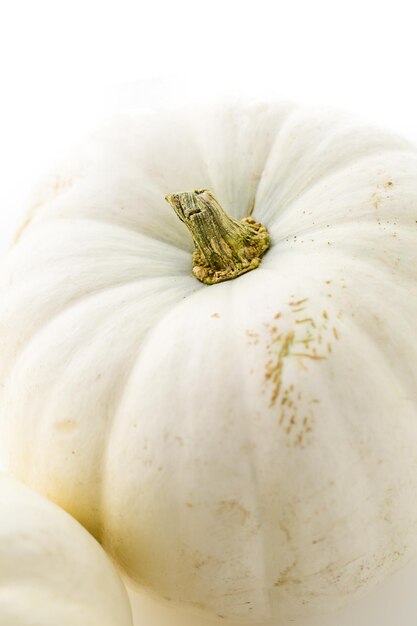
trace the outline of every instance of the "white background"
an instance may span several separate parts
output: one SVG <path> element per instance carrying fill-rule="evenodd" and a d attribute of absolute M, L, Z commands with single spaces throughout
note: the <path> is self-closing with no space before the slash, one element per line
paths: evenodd
<path fill-rule="evenodd" d="M 114 110 L 133 105 L 163 107 L 186 100 L 203 100 L 226 92 L 268 97 L 283 97 L 304 102 L 333 104 L 359 113 L 371 120 L 401 133 L 417 142 L 417 51 L 416 22 L 412 2 L 332 1 L 264 1 L 209 0 L 204 2 L 186 0 L 108 1 L 33 1 L 2 0 L 0 11 L 0 255 L 4 254 L 32 185 L 54 160 L 66 151 L 87 128 Z M 334 617 L 301 623 L 310 626 L 415 626 L 417 622 L 417 561 L 385 583 L 369 597 Z M 174 626 L 162 611 L 157 619 L 147 616 L 146 626 Z M 180 626 L 192 625 L 185 618 Z"/>

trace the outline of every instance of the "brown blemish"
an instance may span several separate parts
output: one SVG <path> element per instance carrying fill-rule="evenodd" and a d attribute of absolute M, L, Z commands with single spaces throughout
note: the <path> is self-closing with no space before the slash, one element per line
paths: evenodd
<path fill-rule="evenodd" d="M 314 328 L 316 328 L 316 326 L 312 318 L 311 317 L 309 318 L 305 318 L 298 320 L 297 318 L 295 321 L 296 324 L 302 324 L 309 323 Z"/>
<path fill-rule="evenodd" d="M 291 542 L 292 538 L 291 533 L 287 525 L 283 522 L 279 522 L 279 527 L 280 529 L 283 533 L 285 537 L 287 543 Z M 289 566 L 291 567 L 295 566 L 293 565 L 294 566 Z"/>
<path fill-rule="evenodd" d="M 270 323 L 263 324 L 270 338 L 266 342 L 266 350 L 269 357 L 265 366 L 264 381 L 266 385 L 270 380 L 271 387 L 269 406 L 274 407 L 279 401 L 279 408 L 276 424 L 286 435 L 285 444 L 301 448 L 306 447 L 310 441 L 316 419 L 314 406 L 319 403 L 319 399 L 306 396 L 301 400 L 301 391 L 294 389 L 294 383 L 285 387 L 283 378 L 284 368 L 287 357 L 295 357 L 297 366 L 303 369 L 299 376 L 304 376 L 308 369 L 308 361 L 316 361 L 325 360 L 332 352 L 330 338 L 339 338 L 336 328 L 331 326 L 328 321 L 331 315 L 325 310 L 321 311 L 321 323 L 317 324 L 317 320 L 313 317 L 297 318 L 297 311 L 292 308 L 289 313 L 294 330 L 280 330 L 278 324 Z M 296 295 L 291 295 L 290 307 L 296 307 L 306 302 L 309 298 L 297 299 Z M 280 319 L 281 313 L 275 315 L 274 319 Z M 329 292 L 326 297 L 333 297 Z M 326 284 L 332 282 L 328 280 Z"/>
<path fill-rule="evenodd" d="M 78 428 L 78 424 L 79 423 L 74 420 L 70 419 L 67 419 L 56 422 L 54 426 L 57 431 L 65 434 L 69 434 L 73 432 Z"/>
<path fill-rule="evenodd" d="M 257 345 L 259 342 L 259 335 L 257 332 L 250 330 L 246 330 L 246 335 L 248 336 L 250 345 Z"/>
<path fill-rule="evenodd" d="M 379 186 L 376 190 L 371 196 L 371 200 L 372 206 L 376 209 L 378 209 L 381 203 L 384 199 L 384 191 L 383 193 L 382 189 L 386 189 L 392 187 L 394 183 L 393 182 L 392 180 L 389 180 L 381 186 L 383 187 Z M 390 196 L 385 196 L 385 197 L 389 197 Z"/>
<path fill-rule="evenodd" d="M 326 358 L 325 356 L 321 355 L 305 353 L 294 353 L 296 352 L 292 353 L 288 356 L 296 357 L 300 357 L 307 358 L 315 360 L 322 360 Z"/>
<path fill-rule="evenodd" d="M 62 178 L 60 175 L 56 176 L 52 185 L 51 186 L 53 191 L 55 195 L 57 195 L 63 191 L 71 187 L 74 181 L 70 178 Z"/>
<path fill-rule="evenodd" d="M 286 434 L 290 434 L 293 428 L 293 427 L 296 423 L 296 419 L 295 414 L 292 414 L 290 418 L 289 422 L 286 428 L 285 429 Z"/>
<path fill-rule="evenodd" d="M 241 518 L 242 522 L 245 523 L 250 516 L 250 512 L 242 505 L 235 499 L 228 500 L 222 500 L 219 504 L 217 509 L 219 513 L 226 514 L 238 514 Z"/>
<path fill-rule="evenodd" d="M 303 581 L 301 579 L 288 577 L 281 577 L 276 581 L 274 582 L 274 586 L 280 586 L 292 584 L 301 584 Z"/>
<path fill-rule="evenodd" d="M 295 341 L 296 344 L 300 344 L 304 345 L 308 350 L 309 346 L 309 345 L 312 341 L 312 337 L 310 336 L 300 340 Z"/>
<path fill-rule="evenodd" d="M 304 439 L 304 433 L 305 432 L 301 431 L 296 436 L 294 444 L 297 447 L 303 447 Z"/>
<path fill-rule="evenodd" d="M 289 302 L 289 306 L 294 307 L 294 306 L 298 306 L 302 304 L 303 304 L 308 301 L 308 298 L 306 298 L 296 301 L 291 301 Z"/>
<path fill-rule="evenodd" d="M 265 380 L 271 380 L 274 385 L 270 401 L 270 406 L 274 405 L 280 393 L 282 382 L 282 374 L 284 362 L 284 358 L 289 355 L 292 343 L 294 342 L 295 334 L 291 331 L 285 335 L 283 342 L 274 362 L 270 360 L 267 364 L 265 376 Z"/>
<path fill-rule="evenodd" d="M 278 579 L 274 582 L 274 586 L 281 586 L 289 584 L 298 584 L 302 583 L 302 580 L 295 577 L 289 576 L 291 572 L 297 565 L 296 559 L 292 564 L 285 568 L 280 574 Z"/>
<path fill-rule="evenodd" d="M 219 313 L 216 312 L 212 314 L 211 317 L 214 318 L 220 318 L 220 317 Z"/>
<path fill-rule="evenodd" d="M 200 558 L 196 557 L 194 564 L 195 569 L 198 570 L 205 565 L 207 565 L 211 560 L 211 558 L 210 557 Z"/>

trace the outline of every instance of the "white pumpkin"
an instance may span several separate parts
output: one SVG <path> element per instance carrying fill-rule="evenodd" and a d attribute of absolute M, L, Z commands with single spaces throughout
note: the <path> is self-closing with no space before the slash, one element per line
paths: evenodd
<path fill-rule="evenodd" d="M 417 151 L 406 141 L 338 113 L 273 104 L 220 106 L 216 108 L 152 114 L 134 112 L 115 117 L 96 132 L 42 185 L 2 270 L 0 308 L 0 380 L 3 387 L 2 411 L 7 417 L 9 468 L 15 475 L 59 503 L 91 531 L 135 581 L 162 596 L 244 624 L 266 622 L 333 610 L 365 591 L 417 552 Z M 207 188 L 237 221 L 250 213 L 269 230 L 271 245 L 257 269 L 219 284 L 204 285 L 191 273 L 192 236 L 165 201 L 165 194 Z"/>
<path fill-rule="evenodd" d="M 114 567 L 97 542 L 71 517 L 52 503 L 6 475 L 0 473 L 0 626 L 132 626 L 130 607 L 126 592 Z"/>

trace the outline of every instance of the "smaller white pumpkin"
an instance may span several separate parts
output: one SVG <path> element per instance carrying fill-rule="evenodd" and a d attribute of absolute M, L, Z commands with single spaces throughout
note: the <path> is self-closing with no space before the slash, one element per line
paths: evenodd
<path fill-rule="evenodd" d="M 111 562 L 99 545 L 75 520 L 57 506 L 4 474 L 0 474 L 0 626 L 132 626 L 130 605 L 123 584 Z"/>

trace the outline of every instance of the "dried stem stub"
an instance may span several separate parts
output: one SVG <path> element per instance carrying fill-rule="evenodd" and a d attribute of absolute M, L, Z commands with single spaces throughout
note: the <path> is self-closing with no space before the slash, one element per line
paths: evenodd
<path fill-rule="evenodd" d="M 209 285 L 232 279 L 259 266 L 262 256 L 270 246 L 270 238 L 266 227 L 249 216 L 237 221 L 230 218 L 210 192 L 204 189 L 194 190 L 195 191 L 170 194 L 165 198 L 174 209 L 179 218 L 184 222 L 191 232 L 195 246 L 195 250 L 192 258 L 193 264 L 192 273 L 202 282 Z"/>

